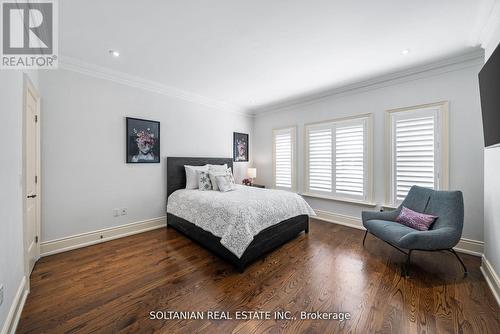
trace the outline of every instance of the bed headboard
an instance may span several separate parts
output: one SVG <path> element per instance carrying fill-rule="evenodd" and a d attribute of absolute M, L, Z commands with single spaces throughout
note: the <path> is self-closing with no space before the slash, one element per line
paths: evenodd
<path fill-rule="evenodd" d="M 185 188 L 186 184 L 186 178 L 184 165 L 202 166 L 206 164 L 210 164 L 219 165 L 226 164 L 232 168 L 233 164 L 232 158 L 211 158 L 189 157 L 167 157 L 167 198 L 176 190 Z"/>

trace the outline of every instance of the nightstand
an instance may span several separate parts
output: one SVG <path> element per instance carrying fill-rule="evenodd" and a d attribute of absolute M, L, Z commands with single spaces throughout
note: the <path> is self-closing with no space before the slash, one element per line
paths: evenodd
<path fill-rule="evenodd" d="M 265 185 L 253 184 L 250 186 L 260 188 L 265 188 Z"/>

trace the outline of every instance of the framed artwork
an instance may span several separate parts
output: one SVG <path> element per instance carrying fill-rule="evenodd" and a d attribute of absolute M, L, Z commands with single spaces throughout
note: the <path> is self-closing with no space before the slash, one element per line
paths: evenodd
<path fill-rule="evenodd" d="M 126 163 L 160 163 L 160 122 L 148 120 L 126 117 Z"/>
<path fill-rule="evenodd" d="M 249 156 L 249 135 L 247 134 L 234 132 L 233 135 L 233 161 L 236 162 L 248 162 Z"/>

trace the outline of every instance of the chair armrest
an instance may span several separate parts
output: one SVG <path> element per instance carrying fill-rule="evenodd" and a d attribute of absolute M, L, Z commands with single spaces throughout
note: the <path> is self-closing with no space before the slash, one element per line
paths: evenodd
<path fill-rule="evenodd" d="M 460 239 L 460 233 L 457 232 L 457 230 L 449 227 L 439 228 L 439 229 L 424 231 L 418 231 L 412 232 L 404 236 L 400 239 L 399 246 L 403 248 L 410 249 L 434 250 L 443 249 L 448 249 L 453 247 L 457 244 Z"/>
<path fill-rule="evenodd" d="M 369 220 L 378 220 L 395 221 L 399 213 L 399 210 L 396 210 L 392 211 L 385 211 L 381 212 L 375 211 L 362 211 L 362 221 L 363 223 Z"/>

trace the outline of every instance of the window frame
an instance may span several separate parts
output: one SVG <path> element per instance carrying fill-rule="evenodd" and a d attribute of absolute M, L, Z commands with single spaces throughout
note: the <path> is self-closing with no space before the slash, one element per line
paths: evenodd
<path fill-rule="evenodd" d="M 286 126 L 288 127 L 277 128 L 272 130 L 272 162 L 273 184 L 273 189 L 287 190 L 288 191 L 297 192 L 297 126 Z M 281 187 L 276 186 L 276 134 L 285 133 L 290 131 L 291 135 L 292 157 L 291 166 L 291 188 Z"/>
<path fill-rule="evenodd" d="M 304 124 L 304 180 L 303 184 L 304 190 L 304 196 L 321 198 L 339 201 L 371 205 L 373 197 L 373 114 L 369 113 L 316 122 Z M 351 124 L 360 124 L 361 121 L 364 127 L 363 138 L 364 163 L 363 166 L 364 172 L 363 197 L 346 194 L 341 194 L 336 192 L 336 129 L 339 125 L 344 126 Z M 332 191 L 328 192 L 314 191 L 309 189 L 309 129 L 322 128 L 326 128 L 330 127 L 332 131 Z"/>
<path fill-rule="evenodd" d="M 386 146 L 385 150 L 386 172 L 386 203 L 385 207 L 398 207 L 402 202 L 402 200 L 397 200 L 396 192 L 395 167 L 396 169 L 395 158 L 395 121 L 399 119 L 409 119 L 431 115 L 435 116 L 434 131 L 434 165 L 435 171 L 434 182 L 436 190 L 448 190 L 449 186 L 449 105 L 448 101 L 442 101 L 440 102 L 418 105 L 408 107 L 386 110 Z"/>

